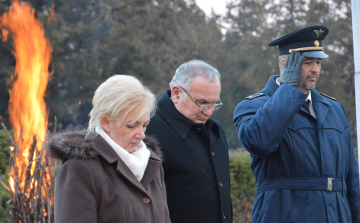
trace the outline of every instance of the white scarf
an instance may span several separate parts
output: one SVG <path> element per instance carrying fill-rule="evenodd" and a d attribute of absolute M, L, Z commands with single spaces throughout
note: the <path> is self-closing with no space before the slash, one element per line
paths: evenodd
<path fill-rule="evenodd" d="M 130 153 L 115 142 L 110 137 L 102 128 L 97 128 L 95 129 L 97 133 L 101 135 L 104 139 L 115 151 L 118 155 L 129 168 L 140 182 L 143 177 L 145 170 L 147 166 L 150 155 L 150 151 L 146 148 L 146 146 L 143 141 L 140 141 L 140 142 L 136 149 L 133 153 Z"/>

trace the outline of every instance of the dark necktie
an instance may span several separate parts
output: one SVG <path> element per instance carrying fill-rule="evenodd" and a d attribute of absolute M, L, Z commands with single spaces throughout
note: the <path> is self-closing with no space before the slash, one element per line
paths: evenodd
<path fill-rule="evenodd" d="M 309 112 L 310 112 L 309 108 L 309 104 L 310 100 L 309 100 L 305 101 L 305 103 L 303 105 L 304 108 Z"/>

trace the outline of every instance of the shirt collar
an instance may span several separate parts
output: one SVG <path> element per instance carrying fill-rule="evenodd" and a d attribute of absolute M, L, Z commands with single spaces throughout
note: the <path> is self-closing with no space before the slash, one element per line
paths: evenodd
<path fill-rule="evenodd" d="M 309 101 L 310 104 L 312 104 L 311 90 L 310 92 L 310 89 L 307 97 L 305 101 Z"/>

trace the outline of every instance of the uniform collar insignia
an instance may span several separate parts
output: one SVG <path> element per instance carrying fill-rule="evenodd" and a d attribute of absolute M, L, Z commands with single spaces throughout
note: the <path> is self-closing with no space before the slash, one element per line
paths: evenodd
<path fill-rule="evenodd" d="M 324 32 L 325 31 L 321 29 L 319 30 L 314 30 L 315 34 L 316 32 L 317 37 L 321 36 Z"/>

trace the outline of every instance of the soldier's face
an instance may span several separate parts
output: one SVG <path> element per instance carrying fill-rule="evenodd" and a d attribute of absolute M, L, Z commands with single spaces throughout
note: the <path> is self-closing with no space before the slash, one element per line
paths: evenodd
<path fill-rule="evenodd" d="M 198 105 L 184 92 L 178 87 L 174 86 L 172 90 L 172 99 L 178 111 L 186 117 L 195 123 L 201 123 L 205 124 L 207 120 L 211 117 L 214 111 L 210 108 L 204 111 L 200 111 Z M 211 82 L 204 78 L 200 76 L 196 76 L 191 84 L 191 88 L 188 92 L 198 104 L 203 105 L 203 104 L 208 105 L 214 104 L 219 102 L 221 90 L 221 86 L 219 81 L 215 82 Z"/>
<path fill-rule="evenodd" d="M 321 59 L 313 58 L 309 58 L 305 57 L 303 63 L 300 76 L 299 90 L 304 93 L 306 93 L 310 90 L 314 89 L 317 81 L 318 81 L 320 73 L 321 67 Z"/>

